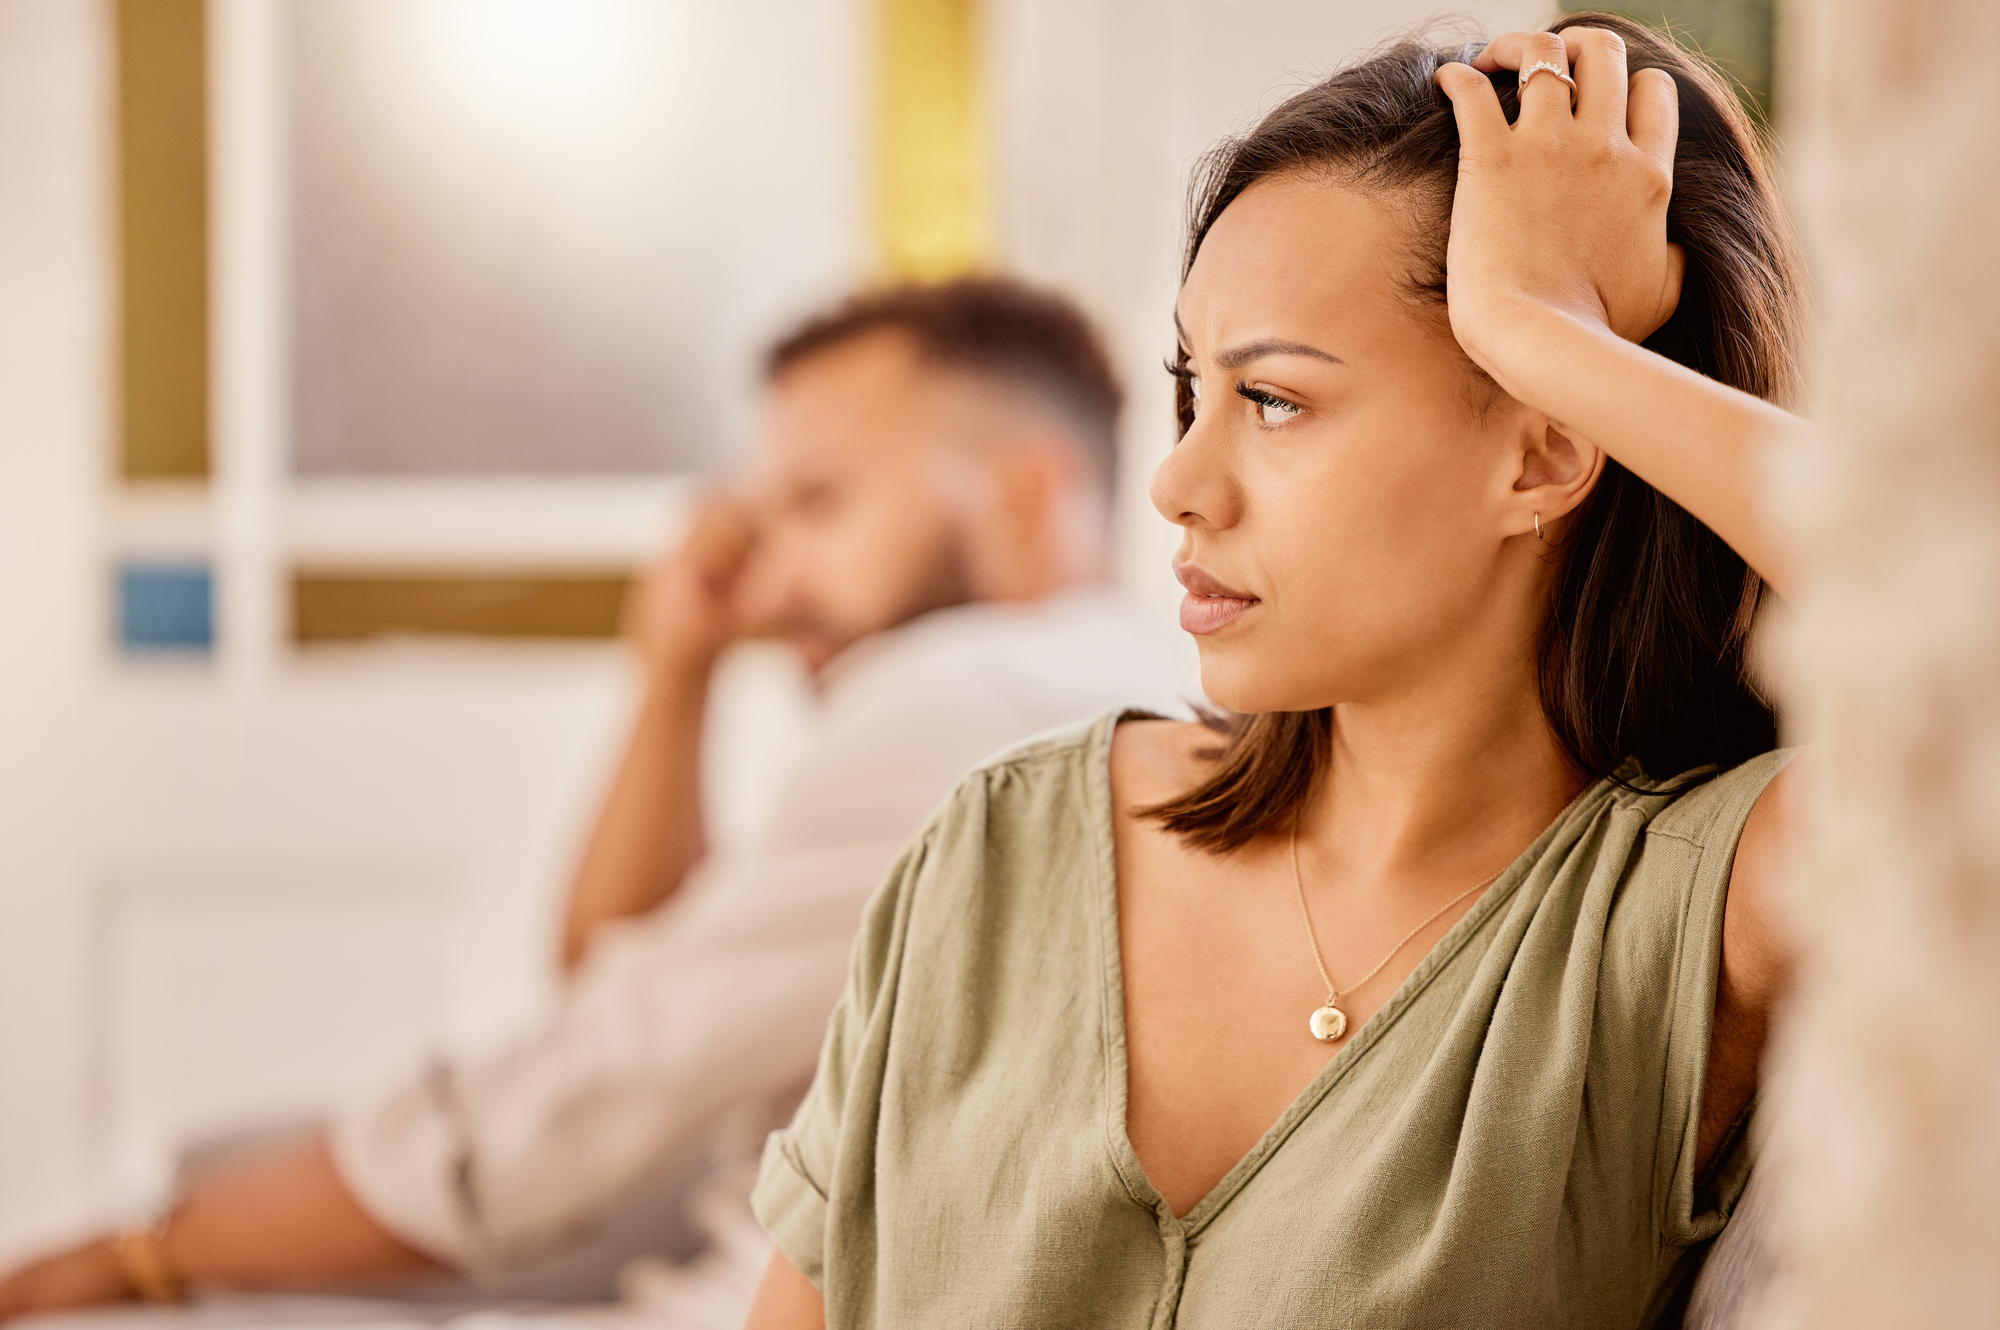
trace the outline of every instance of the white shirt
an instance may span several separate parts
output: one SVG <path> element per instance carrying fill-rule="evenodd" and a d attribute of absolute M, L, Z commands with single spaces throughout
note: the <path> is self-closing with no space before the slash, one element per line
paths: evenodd
<path fill-rule="evenodd" d="M 666 905 L 601 932 L 553 1018 L 494 1057 L 440 1064 L 334 1125 L 331 1147 L 343 1179 L 376 1220 L 419 1249 L 473 1273 L 499 1271 L 572 1242 L 639 1180 L 705 1153 L 714 1183 L 696 1203 L 714 1245 L 734 1251 L 743 1237 L 718 1231 L 718 1204 L 748 1222 L 747 1193 L 763 1131 L 780 1122 L 813 1073 L 825 1020 L 845 981 L 849 944 L 864 904 L 895 858 L 968 769 L 993 752 L 1031 735 L 1127 704 L 1180 713 L 1192 691 L 1173 641 L 1108 591 L 1089 589 L 1030 603 L 982 603 L 940 611 L 854 645 L 829 667 L 815 728 L 758 844 L 701 862 Z M 750 1291 L 747 1283 L 706 1298 L 740 1321 Z M 754 1252 L 737 1251 L 730 1280 L 755 1282 Z M 671 1301 L 673 1278 L 657 1270 L 651 1302 Z"/>

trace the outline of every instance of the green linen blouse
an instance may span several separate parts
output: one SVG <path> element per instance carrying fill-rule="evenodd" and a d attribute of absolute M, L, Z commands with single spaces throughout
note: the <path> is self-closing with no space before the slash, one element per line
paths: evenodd
<path fill-rule="evenodd" d="M 790 1126 L 769 1139 L 753 1205 L 783 1252 L 824 1293 L 828 1327 L 1497 1327 L 1646 1326 L 1672 1301 L 1694 1249 L 1722 1226 L 1750 1170 L 1749 1143 L 1738 1129 L 1700 1178 L 1694 1164 L 1730 865 L 1748 812 L 1790 754 L 1769 753 L 1675 795 L 1629 768 L 1581 793 L 1440 942 L 1219 1185 L 1183 1218 L 1149 1184 L 1125 1135 L 1126 1066 L 1109 771 L 1114 716 L 1014 748 L 972 772 L 899 861 L 867 911 L 814 1083 Z"/>

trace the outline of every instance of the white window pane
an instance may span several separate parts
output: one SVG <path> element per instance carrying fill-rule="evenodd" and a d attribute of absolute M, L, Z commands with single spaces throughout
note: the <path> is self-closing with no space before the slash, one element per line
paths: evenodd
<path fill-rule="evenodd" d="M 295 459 L 301 473 L 627 472 L 696 469 L 732 456 L 747 424 L 756 349 L 776 324 L 851 278 L 856 247 L 856 6 L 824 0 L 297 0 L 290 7 Z"/>

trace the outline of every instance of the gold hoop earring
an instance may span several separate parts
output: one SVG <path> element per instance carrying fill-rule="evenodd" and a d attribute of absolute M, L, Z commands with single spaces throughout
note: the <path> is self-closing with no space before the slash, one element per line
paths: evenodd
<path fill-rule="evenodd" d="M 1534 515 L 1534 533 L 1538 541 L 1546 543 L 1544 537 L 1538 511 Z"/>

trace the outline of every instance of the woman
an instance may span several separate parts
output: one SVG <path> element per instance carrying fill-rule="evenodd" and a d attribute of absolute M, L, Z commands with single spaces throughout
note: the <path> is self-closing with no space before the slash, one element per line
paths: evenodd
<path fill-rule="evenodd" d="M 1643 27 L 1592 15 L 1496 41 L 1468 64 L 1405 44 L 1304 92 L 1210 160 L 1199 184 L 1178 321 L 1184 437 L 1152 482 L 1156 507 L 1182 528 L 1183 627 L 1199 636 L 1206 692 L 1243 719 L 1209 728 L 1127 716 L 1027 745 L 975 772 L 904 858 L 870 909 L 812 1093 L 768 1149 L 756 1204 L 779 1245 L 751 1325 L 1638 1326 L 1669 1310 L 1700 1242 L 1719 1229 L 1750 1168 L 1743 1126 L 1781 958 L 1766 924 L 1784 759 L 1743 655 L 1762 580 L 1783 577 L 1752 500 L 1754 454 L 1785 416 L 1796 294 L 1782 229 L 1743 114 L 1720 83 Z"/>

